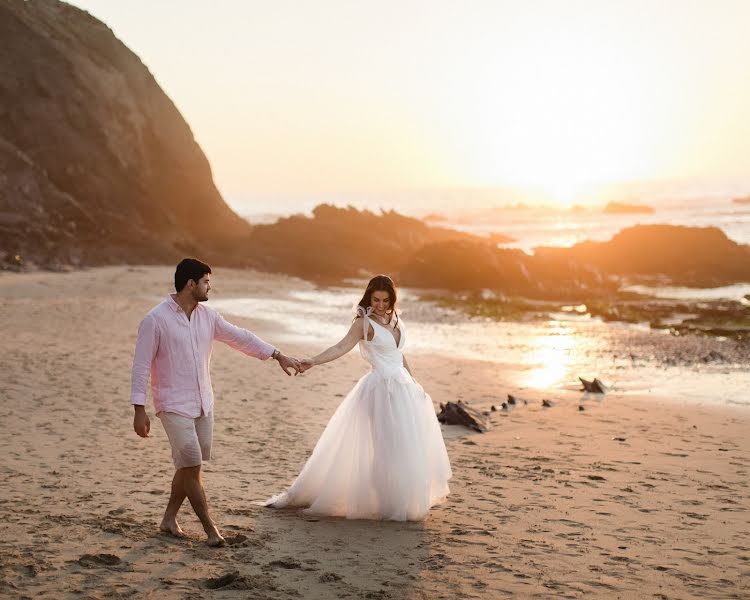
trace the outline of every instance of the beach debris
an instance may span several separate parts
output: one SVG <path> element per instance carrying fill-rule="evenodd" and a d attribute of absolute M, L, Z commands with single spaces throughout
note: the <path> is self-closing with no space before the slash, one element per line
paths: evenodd
<path fill-rule="evenodd" d="M 510 405 L 514 405 L 518 402 L 517 401 L 516 397 L 508 393 L 507 402 Z"/>
<path fill-rule="evenodd" d="M 578 408 L 579 411 L 584 411 L 585 409 L 583 405 L 579 405 Z"/>
<path fill-rule="evenodd" d="M 508 411 L 509 409 L 509 407 L 507 403 L 503 402 L 501 406 L 502 410 L 504 411 Z"/>
<path fill-rule="evenodd" d="M 626 438 L 622 437 L 614 437 L 612 438 L 614 441 L 625 442 L 626 440 Z"/>
<path fill-rule="evenodd" d="M 597 475 L 588 475 L 586 476 L 589 480 L 598 481 L 606 481 L 605 477 Z"/>
<path fill-rule="evenodd" d="M 495 405 L 491 405 L 491 411 L 493 412 L 497 411 L 497 409 Z"/>
<path fill-rule="evenodd" d="M 488 431 L 490 427 L 489 421 L 483 414 L 478 411 L 473 409 L 463 402 L 459 401 L 457 403 L 449 402 L 445 404 L 440 403 L 440 412 L 437 416 L 439 422 L 451 425 L 461 425 L 480 433 Z"/>
<path fill-rule="evenodd" d="M 582 390 L 587 392 L 594 393 L 606 394 L 608 390 L 607 386 L 597 378 L 592 381 L 587 380 L 583 378 L 579 377 L 579 379 L 583 386 Z"/>
<path fill-rule="evenodd" d="M 543 399 L 542 402 L 542 406 L 546 408 L 550 408 L 554 405 L 552 401 L 545 399 Z"/>
<path fill-rule="evenodd" d="M 700 359 L 705 363 L 714 362 L 726 362 L 727 360 L 725 356 L 721 353 L 714 350 L 712 350 Z"/>

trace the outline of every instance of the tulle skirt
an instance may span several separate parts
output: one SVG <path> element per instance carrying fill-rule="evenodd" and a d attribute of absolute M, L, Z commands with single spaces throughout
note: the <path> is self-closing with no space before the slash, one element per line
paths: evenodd
<path fill-rule="evenodd" d="M 265 505 L 280 508 L 289 506 L 306 507 L 305 513 L 355 519 L 422 520 L 432 506 L 442 501 L 449 492 L 448 480 L 453 475 L 430 395 L 402 368 L 387 377 L 375 370 L 363 376 L 335 411 L 303 469 L 287 491 L 268 500 Z"/>

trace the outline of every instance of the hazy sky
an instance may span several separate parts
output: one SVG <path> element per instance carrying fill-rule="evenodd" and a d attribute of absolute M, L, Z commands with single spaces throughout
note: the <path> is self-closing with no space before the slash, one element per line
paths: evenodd
<path fill-rule="evenodd" d="M 589 182 L 692 177 L 707 178 L 750 176 L 750 0 L 573 0 L 463 1 L 251 0 L 78 0 L 72 3 L 100 18 L 142 59 L 184 115 L 211 162 L 217 183 L 225 195 L 291 194 L 454 186 L 534 185 L 564 199 Z"/>

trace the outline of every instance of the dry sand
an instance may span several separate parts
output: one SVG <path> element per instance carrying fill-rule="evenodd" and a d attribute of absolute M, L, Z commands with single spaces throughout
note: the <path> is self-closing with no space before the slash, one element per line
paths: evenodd
<path fill-rule="evenodd" d="M 172 267 L 114 267 L 67 273 L 0 274 L 5 347 L 0 362 L 3 423 L 0 504 L 0 594 L 16 597 L 85 598 L 410 598 L 591 597 L 614 598 L 750 598 L 750 410 L 680 404 L 679 400 L 609 396 L 583 401 L 575 391 L 558 393 L 553 408 L 541 408 L 542 394 L 508 388 L 498 365 L 418 354 L 409 356 L 413 370 L 437 403 L 462 398 L 483 409 L 514 392 L 529 402 L 506 415 L 496 414 L 491 432 L 477 435 L 455 428 L 444 428 L 454 472 L 451 497 L 420 523 L 389 523 L 308 518 L 295 511 L 267 510 L 254 503 L 282 490 L 297 473 L 338 402 L 367 368 L 356 352 L 297 378 L 286 378 L 274 363 L 256 361 L 217 343 L 212 368 L 216 398 L 215 460 L 204 471 L 212 512 L 231 545 L 221 549 L 207 548 L 198 522 L 186 502 L 180 517 L 190 539 L 177 541 L 158 532 L 172 473 L 168 443 L 151 406 L 152 437 L 145 440 L 134 435 L 128 389 L 132 353 L 138 321 L 169 289 Z M 223 296 L 283 293 L 310 284 L 282 276 L 223 270 L 214 272 L 215 290 Z M 274 332 L 267 322 L 231 318 L 273 342 Z M 284 349 L 301 355 L 317 349 L 298 346 Z"/>

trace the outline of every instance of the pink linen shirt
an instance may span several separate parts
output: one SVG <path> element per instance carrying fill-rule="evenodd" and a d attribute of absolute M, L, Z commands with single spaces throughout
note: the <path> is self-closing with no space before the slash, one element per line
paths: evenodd
<path fill-rule="evenodd" d="M 131 405 L 146 405 L 146 390 L 150 374 L 153 400 L 156 413 L 171 412 L 191 418 L 197 418 L 212 411 L 214 402 L 209 366 L 214 338 L 253 357 L 265 360 L 270 357 L 276 348 L 265 342 L 249 331 L 229 323 L 216 311 L 199 303 L 193 311 L 190 320 L 171 294 L 150 311 L 144 318 L 139 327 L 132 368 Z"/>

